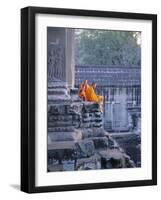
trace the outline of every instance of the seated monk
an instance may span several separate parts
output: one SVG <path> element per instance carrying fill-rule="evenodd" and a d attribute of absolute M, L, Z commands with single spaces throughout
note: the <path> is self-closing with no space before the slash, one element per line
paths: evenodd
<path fill-rule="evenodd" d="M 103 103 L 103 96 L 100 96 L 96 95 L 95 91 L 94 90 L 96 87 L 96 83 L 92 83 L 92 85 L 89 85 L 87 80 L 86 80 L 81 84 L 80 85 L 78 93 L 79 96 L 82 100 L 87 101 L 101 103 Z"/>
<path fill-rule="evenodd" d="M 87 81 L 84 81 L 84 83 L 81 83 L 79 87 L 78 94 L 79 97 L 84 101 L 86 101 L 85 86 L 86 88 Z"/>
<path fill-rule="evenodd" d="M 85 91 L 86 99 L 87 101 L 101 103 L 102 105 L 103 101 L 103 96 L 100 96 L 96 95 L 95 91 L 94 91 L 96 87 L 96 83 L 91 83 L 93 84 L 89 86 L 89 85 L 85 87 Z"/>

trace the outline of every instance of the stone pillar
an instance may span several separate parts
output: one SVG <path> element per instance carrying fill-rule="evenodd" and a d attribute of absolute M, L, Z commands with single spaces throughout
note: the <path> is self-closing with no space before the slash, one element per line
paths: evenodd
<path fill-rule="evenodd" d="M 65 65 L 66 69 L 66 80 L 67 84 L 70 89 L 74 87 L 75 77 L 75 64 L 74 47 L 74 29 L 66 29 L 65 32 L 66 32 L 65 36 L 66 42 L 65 51 L 66 67 Z"/>
<path fill-rule="evenodd" d="M 74 70 L 75 72 L 74 66 L 75 68 L 74 59 L 74 31 L 73 29 L 59 28 L 52 27 L 48 27 L 47 30 L 47 40 L 48 50 L 47 54 L 48 74 L 48 82 L 53 82 L 56 80 L 60 80 L 67 83 L 67 87 L 72 88 L 74 85 Z"/>

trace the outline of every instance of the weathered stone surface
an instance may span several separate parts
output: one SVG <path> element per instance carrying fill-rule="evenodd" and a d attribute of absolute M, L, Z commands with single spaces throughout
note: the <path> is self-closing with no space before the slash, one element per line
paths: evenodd
<path fill-rule="evenodd" d="M 110 149 L 114 149 L 115 147 L 115 149 L 119 148 L 119 146 L 117 142 L 110 136 L 108 138 L 108 146 Z"/>
<path fill-rule="evenodd" d="M 92 139 L 94 143 L 95 148 L 96 150 L 101 149 L 107 149 L 108 147 L 108 139 L 105 137 L 95 137 L 97 138 L 92 138 Z"/>
<path fill-rule="evenodd" d="M 48 126 L 49 128 L 54 127 L 64 127 L 72 125 L 77 128 L 90 128 L 94 127 L 99 128 L 103 126 L 103 119 L 101 111 L 98 109 L 100 109 L 99 104 L 93 104 L 90 102 L 84 102 L 62 103 L 61 99 L 59 103 L 60 104 L 50 104 L 50 106 L 48 106 Z"/>
<path fill-rule="evenodd" d="M 57 164 L 51 164 L 49 165 L 48 166 L 48 172 L 53 172 L 64 171 L 62 163 L 61 165 Z"/>
<path fill-rule="evenodd" d="M 126 167 L 125 163 L 125 159 L 123 155 L 118 149 L 113 149 L 115 150 L 101 151 L 97 154 L 99 154 L 101 158 L 101 162 L 102 168 L 107 169 L 118 168 L 122 168 Z"/>
<path fill-rule="evenodd" d="M 118 143 L 120 147 L 122 147 L 125 151 L 131 158 L 135 163 L 136 166 L 139 167 L 141 166 L 141 139 L 140 135 L 134 134 L 132 133 L 128 133 L 130 134 L 116 134 L 112 136 L 117 143 Z"/>
<path fill-rule="evenodd" d="M 99 156 L 98 155 L 94 155 L 88 158 L 78 159 L 76 163 L 76 170 L 88 170 L 101 169 L 101 161 Z"/>
<path fill-rule="evenodd" d="M 81 129 L 82 131 L 82 137 L 84 138 L 99 137 L 104 137 L 105 136 L 105 132 L 103 128 L 92 128 L 88 129 Z"/>
<path fill-rule="evenodd" d="M 76 130 L 73 132 L 49 132 L 48 134 L 48 138 L 51 139 L 49 140 L 53 142 L 60 141 L 77 141 L 82 139 L 82 133 L 80 131 Z"/>
<path fill-rule="evenodd" d="M 94 154 L 95 150 L 94 144 L 92 140 L 86 139 L 80 141 L 76 144 L 77 148 L 77 157 L 82 158 L 80 157 L 84 158 L 82 157 L 88 157 Z"/>
<path fill-rule="evenodd" d="M 52 158 L 52 161 L 58 161 L 59 164 L 62 164 L 63 160 L 75 160 L 77 155 L 76 154 L 76 149 L 75 149 L 71 147 L 65 147 L 64 149 L 64 146 L 61 150 L 60 147 L 58 147 L 59 149 L 54 149 L 48 150 L 48 163 Z"/>
<path fill-rule="evenodd" d="M 48 170 L 49 172 L 56 171 L 54 172 L 59 171 L 74 171 L 75 167 L 75 163 L 74 160 L 64 160 L 63 159 L 62 164 L 57 164 L 57 163 L 53 165 L 53 164 L 48 165 Z"/>
<path fill-rule="evenodd" d="M 67 127 L 48 127 L 48 131 L 49 133 L 52 132 L 71 132 L 75 131 L 75 128 L 73 126 L 69 126 Z"/>
<path fill-rule="evenodd" d="M 94 128 L 92 127 L 98 128 L 103 127 L 103 118 L 101 110 L 101 106 L 99 104 L 88 102 L 83 102 L 82 115 L 82 121 L 81 128 Z"/>
<path fill-rule="evenodd" d="M 48 88 L 48 95 L 64 95 L 68 95 L 67 90 L 66 90 L 63 88 L 54 88 L 54 89 L 52 88 Z M 56 96 L 54 96 L 54 97 L 55 97 Z"/>
<path fill-rule="evenodd" d="M 54 115 L 50 115 L 48 118 L 49 121 L 53 121 L 53 123 L 56 121 L 60 121 L 58 122 L 63 121 L 69 122 L 68 121 L 72 120 L 72 115 L 56 115 L 52 114 Z"/>
<path fill-rule="evenodd" d="M 50 110 L 50 106 L 54 104 L 69 103 L 70 103 L 71 99 L 70 95 L 68 94 L 67 87 L 65 82 L 58 80 L 60 79 L 53 78 L 53 80 L 52 81 L 48 81 L 48 110 Z"/>
<path fill-rule="evenodd" d="M 128 168 L 135 167 L 135 166 L 134 162 L 130 159 L 130 157 L 125 154 L 126 153 L 120 151 L 120 149 L 109 149 L 106 151 L 99 151 L 98 154 L 100 155 L 101 159 L 101 164 L 102 168 L 109 169 L 109 168 L 113 169 L 114 168 Z"/>
<path fill-rule="evenodd" d="M 77 88 L 73 88 L 70 90 L 70 94 L 72 102 L 81 102 L 81 100 L 79 96 L 78 95 L 78 89 Z"/>
<path fill-rule="evenodd" d="M 50 139 L 50 142 L 48 137 L 48 150 L 59 150 L 60 148 L 60 150 L 64 149 L 68 149 L 75 150 L 76 148 L 75 142 L 73 141 L 60 141 L 52 142 Z"/>
<path fill-rule="evenodd" d="M 135 166 L 132 160 L 125 153 L 119 146 L 115 140 L 104 130 L 103 125 L 103 115 L 101 106 L 97 103 L 85 102 L 75 98 L 76 92 L 74 89 L 71 93 L 71 96 L 69 95 L 69 101 L 65 101 L 62 99 L 64 95 L 68 95 L 64 90 L 63 86 L 59 94 L 58 87 L 56 89 L 50 90 L 49 94 L 52 96 L 51 101 L 48 107 L 48 171 L 61 171 L 80 170 L 99 169 L 103 169 L 127 167 L 133 167 Z M 58 92 L 60 97 L 58 103 L 53 99 Z"/>

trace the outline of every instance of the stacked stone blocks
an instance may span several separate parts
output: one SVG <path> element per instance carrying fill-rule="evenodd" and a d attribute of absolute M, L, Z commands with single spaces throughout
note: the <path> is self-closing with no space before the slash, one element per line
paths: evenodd
<path fill-rule="evenodd" d="M 134 162 L 130 158 L 109 135 L 103 128 L 103 115 L 101 105 L 96 103 L 88 102 L 81 101 L 78 97 L 76 90 L 72 90 L 67 92 L 67 88 L 63 86 L 60 91 L 56 88 L 56 92 L 53 86 L 48 95 L 50 101 L 48 104 L 48 171 L 71 171 L 76 170 L 107 169 L 116 168 L 135 167 Z M 54 98 L 55 93 L 57 98 Z"/>

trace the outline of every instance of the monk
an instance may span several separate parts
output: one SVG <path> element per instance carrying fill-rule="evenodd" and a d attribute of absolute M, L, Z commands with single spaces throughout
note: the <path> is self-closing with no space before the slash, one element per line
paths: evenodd
<path fill-rule="evenodd" d="M 102 104 L 103 102 L 103 96 L 100 96 L 96 95 L 95 91 L 94 91 L 96 87 L 96 83 L 92 83 L 92 85 L 90 85 L 88 84 L 88 80 L 86 80 L 81 84 L 80 85 L 78 94 L 81 99 L 85 101 L 95 102 L 98 103 Z"/>
<path fill-rule="evenodd" d="M 85 81 L 84 82 L 80 84 L 78 92 L 78 96 L 84 101 L 86 101 L 86 97 L 85 90 L 87 84 L 87 80 Z"/>
<path fill-rule="evenodd" d="M 100 96 L 96 95 L 95 90 L 96 87 L 96 83 L 91 83 L 93 84 L 87 87 L 86 88 L 85 92 L 87 101 L 99 103 L 101 103 L 102 105 L 103 101 L 103 96 Z"/>

